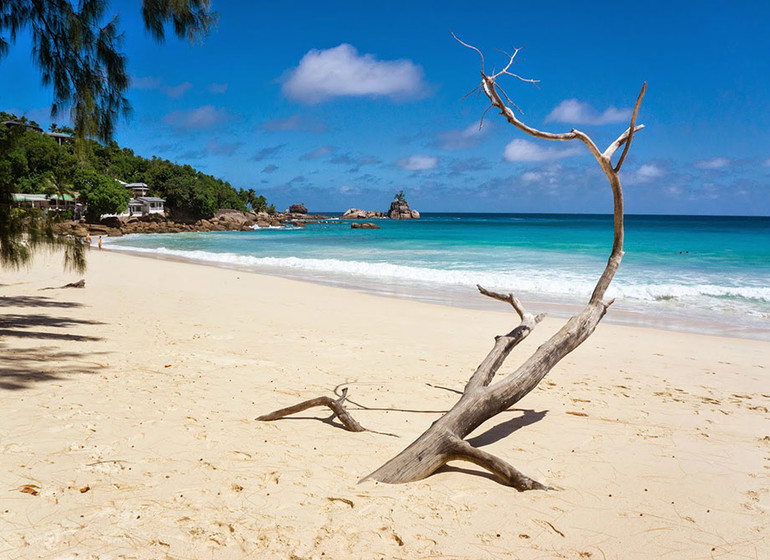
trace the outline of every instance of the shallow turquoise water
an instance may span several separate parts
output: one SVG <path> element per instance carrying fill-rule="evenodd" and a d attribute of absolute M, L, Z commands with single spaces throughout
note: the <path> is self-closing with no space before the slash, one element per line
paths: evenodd
<path fill-rule="evenodd" d="M 313 224 L 303 228 L 260 229 L 250 232 L 228 232 L 163 235 L 134 235 L 110 240 L 110 247 L 331 283 L 397 295 L 441 301 L 444 293 L 449 304 L 476 297 L 474 285 L 515 292 L 522 298 L 566 308 L 585 302 L 606 262 L 612 242 L 612 217 L 595 215 L 488 214 L 427 214 L 420 220 L 401 221 L 378 220 L 379 230 L 352 230 L 347 220 Z M 770 338 L 770 218 L 666 216 L 626 216 L 625 258 L 607 296 L 617 298 L 617 305 L 632 322 L 656 325 L 663 321 L 667 326 Z"/>

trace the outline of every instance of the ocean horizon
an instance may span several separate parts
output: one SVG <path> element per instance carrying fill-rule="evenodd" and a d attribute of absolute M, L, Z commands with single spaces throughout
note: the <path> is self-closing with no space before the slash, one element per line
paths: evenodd
<path fill-rule="evenodd" d="M 383 295 L 466 307 L 502 309 L 501 304 L 479 295 L 475 287 L 477 283 L 491 290 L 515 293 L 533 313 L 545 311 L 552 316 L 567 317 L 585 305 L 609 256 L 613 235 L 611 214 L 422 213 L 422 220 L 370 220 L 382 229 L 352 230 L 349 220 L 339 220 L 340 212 L 328 212 L 329 220 L 300 227 L 260 228 L 247 232 L 227 232 L 129 235 L 106 240 L 105 248 L 150 256 L 177 259 L 334 285 Z M 735 216 L 629 215 L 625 216 L 625 256 L 606 297 L 616 299 L 605 321 L 692 332 L 770 340 L 770 217 Z"/>

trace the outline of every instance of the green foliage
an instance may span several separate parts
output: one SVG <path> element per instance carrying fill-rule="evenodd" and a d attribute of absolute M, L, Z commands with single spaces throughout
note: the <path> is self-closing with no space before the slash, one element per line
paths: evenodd
<path fill-rule="evenodd" d="M 69 109 L 74 129 L 58 129 L 64 132 L 73 131 L 79 155 L 85 154 L 86 138 L 98 138 L 106 142 L 111 140 L 118 117 L 129 115 L 130 105 L 124 95 L 129 85 L 125 56 L 119 51 L 123 36 L 117 16 L 109 17 L 105 13 L 109 0 L 0 0 L 0 58 L 6 55 L 19 34 L 27 32 L 31 35 L 33 59 L 39 68 L 43 84 L 52 87 L 54 100 L 51 110 L 53 117 Z M 65 244 L 65 264 L 83 270 L 85 263 L 82 245 L 54 237 L 48 220 L 41 217 L 19 218 L 13 210 L 11 194 L 20 187 L 30 189 L 40 181 L 49 181 L 60 192 L 67 188 L 65 171 L 58 176 L 48 164 L 46 147 L 36 139 L 31 142 L 41 149 L 28 158 L 17 151 L 18 134 L 0 130 L 0 265 L 18 266 L 28 261 L 34 247 L 40 243 Z M 210 0 L 142 0 L 142 13 L 145 26 L 158 41 L 165 39 L 165 26 L 170 23 L 177 37 L 193 40 L 206 34 L 216 24 L 216 14 L 210 11 Z M 47 176 L 40 174 L 45 167 Z"/>
<path fill-rule="evenodd" d="M 81 201 L 87 205 L 86 219 L 91 222 L 98 222 L 101 215 L 121 213 L 126 210 L 130 199 L 130 192 L 115 180 L 90 169 L 79 169 L 75 174 L 73 182 L 75 188 L 79 191 Z"/>
<path fill-rule="evenodd" d="M 399 192 L 394 195 L 394 199 L 402 202 L 406 200 L 405 194 L 403 190 L 400 190 Z"/>
<path fill-rule="evenodd" d="M 14 139 L 5 150 L 6 157 L 0 159 L 0 173 L 5 173 L 11 192 L 38 193 L 62 197 L 79 191 L 92 182 L 94 175 L 131 182 L 144 182 L 149 186 L 151 195 L 163 198 L 172 217 L 180 221 L 192 221 L 212 217 L 220 207 L 241 210 L 268 211 L 267 199 L 253 190 L 235 189 L 230 183 L 200 172 L 189 165 L 180 165 L 158 158 L 147 159 L 137 155 L 129 148 L 122 148 L 114 141 L 104 145 L 91 140 L 86 141 L 86 151 L 78 157 L 74 146 L 70 143 L 59 144 L 49 136 L 21 127 L 0 125 L 0 139 L 13 135 Z M 21 121 L 18 116 L 0 112 L 0 120 Z M 100 205 L 99 214 L 121 212 L 126 209 L 106 210 Z M 87 216 L 90 221 L 97 218 L 96 210 Z"/>
<path fill-rule="evenodd" d="M 253 211 L 258 213 L 267 211 L 268 207 L 266 198 L 262 195 L 256 195 L 255 189 L 241 190 L 238 192 L 238 196 L 241 202 L 247 206 Z"/>
<path fill-rule="evenodd" d="M 123 36 L 117 15 L 106 15 L 109 0 L 1 0 L 0 10 L 0 57 L 7 53 L 10 45 L 21 32 L 29 31 L 32 37 L 34 61 L 40 69 L 43 84 L 52 87 L 54 96 L 52 115 L 56 115 L 70 107 L 76 139 L 99 138 L 106 142 L 112 138 L 117 119 L 130 113 L 130 104 L 124 96 L 129 84 L 125 57 L 120 51 Z M 193 40 L 206 34 L 216 24 L 216 15 L 210 11 L 210 0 L 142 0 L 142 14 L 146 27 L 159 42 L 165 38 L 165 25 L 170 22 L 177 37 Z"/>

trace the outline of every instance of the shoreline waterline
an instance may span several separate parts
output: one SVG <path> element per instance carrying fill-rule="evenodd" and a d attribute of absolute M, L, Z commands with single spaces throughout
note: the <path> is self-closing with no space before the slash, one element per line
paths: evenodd
<path fill-rule="evenodd" d="M 500 303 L 483 296 L 472 286 L 443 285 L 439 286 L 417 281 L 392 280 L 388 282 L 364 276 L 353 276 L 325 271 L 314 271 L 306 269 L 264 265 L 252 265 L 198 258 L 192 256 L 146 250 L 106 242 L 105 250 L 146 258 L 182 263 L 190 263 L 260 275 L 264 275 L 355 291 L 387 298 L 394 298 L 468 309 L 508 312 Z M 684 309 L 678 313 L 646 309 L 643 304 L 632 305 L 615 301 L 602 321 L 611 324 L 732 338 L 770 341 L 770 329 L 732 323 L 721 319 L 715 314 L 700 310 Z M 590 291 L 586 292 L 583 300 L 563 298 L 559 301 L 534 293 L 518 291 L 514 289 L 505 291 L 513 291 L 532 313 L 545 313 L 554 318 L 566 319 L 582 309 L 590 296 Z"/>

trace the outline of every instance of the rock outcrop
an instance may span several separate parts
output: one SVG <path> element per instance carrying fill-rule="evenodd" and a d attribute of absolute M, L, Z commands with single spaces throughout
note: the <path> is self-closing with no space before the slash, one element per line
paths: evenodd
<path fill-rule="evenodd" d="M 249 231 L 257 227 L 277 227 L 289 224 L 300 227 L 306 224 L 329 218 L 321 215 L 292 214 L 284 213 L 269 214 L 265 212 L 258 213 L 224 209 L 218 211 L 211 219 L 203 219 L 192 222 L 176 222 L 161 214 L 153 214 L 140 217 L 121 218 L 110 219 L 107 223 L 95 224 L 87 224 L 84 220 L 55 223 L 54 230 L 58 234 L 84 238 L 86 234 L 116 237 L 128 234 L 199 232 L 224 231 Z"/>
<path fill-rule="evenodd" d="M 308 210 L 303 203 L 298 203 L 300 204 L 292 204 L 289 208 L 289 213 L 294 214 L 307 214 Z"/>
<path fill-rule="evenodd" d="M 351 223 L 351 229 L 382 229 L 377 225 L 373 223 L 367 222 L 360 223 L 358 222 L 355 222 Z"/>
<path fill-rule="evenodd" d="M 392 219 L 419 219 L 420 215 L 418 211 L 410 209 L 408 203 L 404 200 L 394 200 L 391 204 L 390 208 L 387 214 L 388 217 Z"/>
<path fill-rule="evenodd" d="M 341 219 L 364 219 L 383 218 L 387 217 L 385 213 L 381 212 L 351 208 L 346 211 L 341 217 Z"/>

